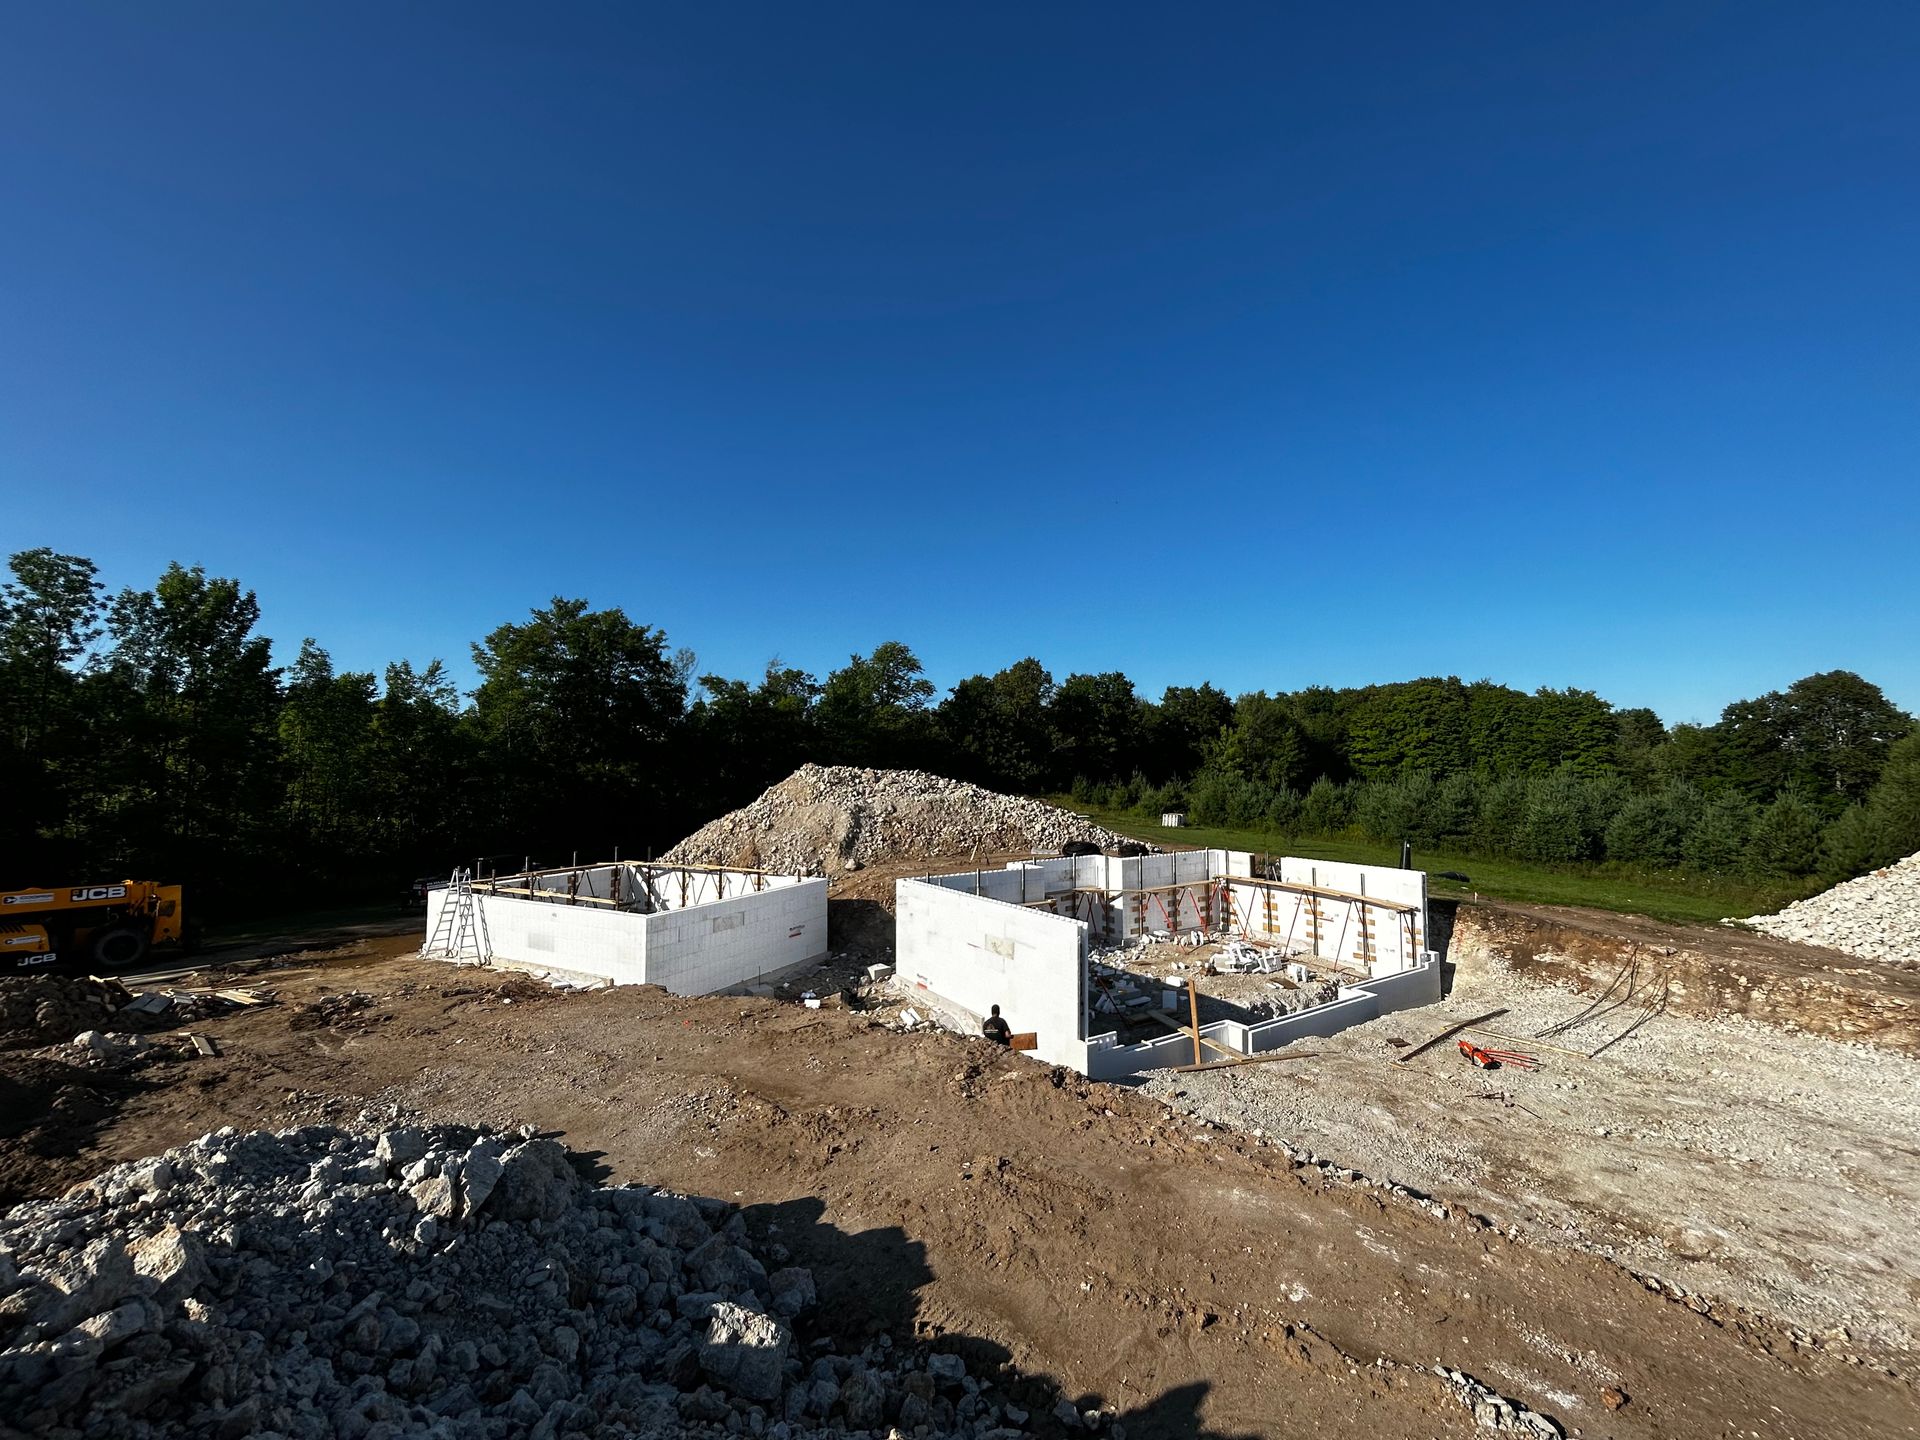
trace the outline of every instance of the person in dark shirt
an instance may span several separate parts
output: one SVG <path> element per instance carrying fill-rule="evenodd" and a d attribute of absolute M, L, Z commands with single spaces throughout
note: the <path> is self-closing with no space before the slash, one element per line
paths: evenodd
<path fill-rule="evenodd" d="M 999 1005 L 993 1004 L 990 1015 L 983 1023 L 982 1032 L 985 1037 L 1000 1045 L 1009 1045 L 1011 1041 L 1010 1025 L 1001 1016 Z"/>

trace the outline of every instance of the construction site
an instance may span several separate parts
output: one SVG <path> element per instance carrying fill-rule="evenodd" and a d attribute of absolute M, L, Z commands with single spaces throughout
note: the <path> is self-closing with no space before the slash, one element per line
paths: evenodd
<path fill-rule="evenodd" d="M 481 878 L 455 871 L 420 916 L 269 937 L 111 981 L 45 974 L 0 980 L 0 1199 L 20 1205 L 0 1228 L 0 1434 L 571 1434 L 927 1437 L 1289 1435 L 1340 1427 L 1394 1436 L 1919 1436 L 1920 1264 L 1908 1239 L 1920 1185 L 1920 974 L 1909 965 L 1807 943 L 1751 927 L 1685 927 L 1595 911 L 1435 899 L 1421 870 L 1191 848 L 1150 853 L 1064 810 L 924 777 L 870 771 L 803 775 L 651 863 L 604 862 Z M 1851 927 L 1899 894 L 1844 895 Z M 982 1035 L 996 1005 L 1012 1044 Z M 1820 924 L 1816 901 L 1778 928 Z"/>

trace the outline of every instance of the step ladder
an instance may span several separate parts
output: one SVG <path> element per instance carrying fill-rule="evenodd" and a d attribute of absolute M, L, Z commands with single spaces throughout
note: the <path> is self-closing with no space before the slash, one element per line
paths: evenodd
<path fill-rule="evenodd" d="M 471 870 L 459 869 L 452 873 L 432 931 L 420 952 L 421 957 L 490 965 L 493 953 L 483 907 L 471 887 Z"/>

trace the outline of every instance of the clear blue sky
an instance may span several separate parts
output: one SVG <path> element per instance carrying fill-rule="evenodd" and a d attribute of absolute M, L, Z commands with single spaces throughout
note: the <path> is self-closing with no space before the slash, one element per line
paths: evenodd
<path fill-rule="evenodd" d="M 1444 674 L 1587 688 L 1685 720 L 1818 669 L 1854 667 L 1920 709 L 1920 12 L 1892 5 L 1312 6 L 62 4 L 10 5 L 0 28 L 0 544 L 90 554 L 110 583 L 146 585 L 174 558 L 254 586 L 283 658 L 310 632 L 354 668 L 443 655 L 468 676 L 467 642 L 559 592 L 623 607 L 724 673 L 753 674 L 772 652 L 819 673 L 886 638 L 906 639 L 941 685 L 1034 652 L 1056 671 L 1126 669 L 1146 692 L 1209 678 L 1235 691 Z"/>

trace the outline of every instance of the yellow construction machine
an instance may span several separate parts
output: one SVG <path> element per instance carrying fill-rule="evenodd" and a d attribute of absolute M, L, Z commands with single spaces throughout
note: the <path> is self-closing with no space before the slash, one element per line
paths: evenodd
<path fill-rule="evenodd" d="M 153 945 L 179 944 L 182 933 L 182 890 L 179 886 L 128 880 L 113 883 L 0 892 L 0 974 L 15 974 L 60 968 L 79 968 L 98 973 L 132 967 L 145 958 Z"/>

